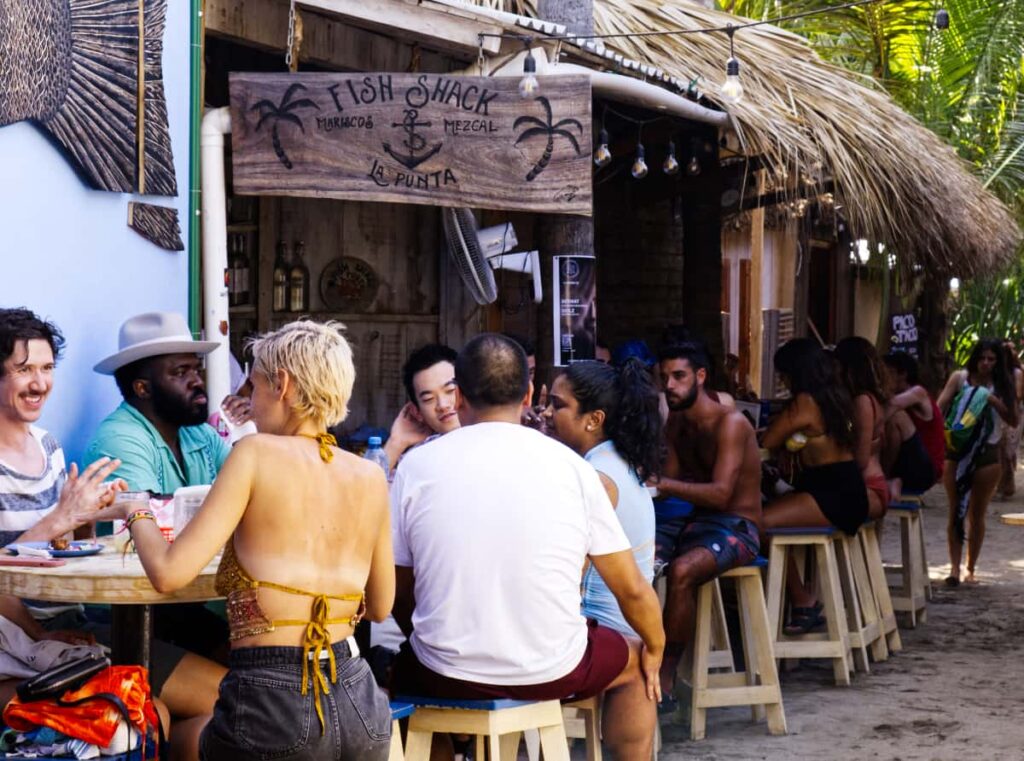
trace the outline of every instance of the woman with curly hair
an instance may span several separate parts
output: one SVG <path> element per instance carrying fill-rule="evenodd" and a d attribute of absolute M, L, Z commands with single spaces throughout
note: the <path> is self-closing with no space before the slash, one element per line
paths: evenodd
<path fill-rule="evenodd" d="M 950 507 L 947 537 L 952 572 L 945 582 L 950 588 L 960 585 L 960 567 L 964 538 L 968 541 L 966 582 L 974 583 L 976 566 L 985 534 L 985 513 L 1001 476 L 1000 446 L 1006 426 L 1014 427 L 1017 423 L 1017 400 L 1011 373 L 1002 342 L 992 339 L 984 339 L 977 342 L 970 355 L 965 368 L 954 372 L 947 382 L 937 401 L 939 409 L 960 421 L 964 419 L 964 410 L 980 397 L 984 402 L 983 412 L 977 416 L 967 441 L 947 449 L 943 481 Z"/>
<path fill-rule="evenodd" d="M 767 530 L 789 527 L 819 527 L 834 526 L 854 536 L 869 515 L 868 498 L 862 473 L 854 454 L 856 439 L 852 426 L 853 404 L 846 386 L 838 380 L 835 361 L 813 340 L 801 338 L 789 341 L 776 352 L 774 359 L 776 369 L 791 392 L 791 402 L 770 424 L 762 439 L 762 446 L 771 450 L 784 450 L 797 455 L 799 468 L 793 490 L 773 500 L 764 508 L 763 525 Z M 792 634 L 807 632 L 825 622 L 809 579 L 801 583 L 793 558 L 786 579 L 791 605 L 791 618 L 785 632 Z"/>
<path fill-rule="evenodd" d="M 839 376 L 853 400 L 853 411 L 854 455 L 863 477 L 867 489 L 870 519 L 877 519 L 884 516 L 889 502 L 889 488 L 880 460 L 880 456 L 885 436 L 885 408 L 889 398 L 885 368 L 873 344 L 859 336 L 843 338 L 836 346 L 834 356 L 838 364 Z"/>
<path fill-rule="evenodd" d="M 662 427 L 658 409 L 658 392 L 647 369 L 637 359 L 629 359 L 618 369 L 602 362 L 590 361 L 574 363 L 555 379 L 548 397 L 549 404 L 544 413 L 549 434 L 585 458 L 598 472 L 632 547 L 638 565 L 648 582 L 653 579 L 655 521 L 652 497 L 643 483 L 660 473 Z M 595 569 L 590 565 L 583 576 L 583 614 L 602 625 L 636 636 L 624 618 L 614 597 Z"/>

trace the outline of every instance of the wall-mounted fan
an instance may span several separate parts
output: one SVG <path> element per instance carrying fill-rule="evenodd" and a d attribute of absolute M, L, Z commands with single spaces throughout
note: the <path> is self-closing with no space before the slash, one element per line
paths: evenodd
<path fill-rule="evenodd" d="M 495 268 L 530 274 L 533 282 L 534 301 L 539 304 L 542 300 L 542 284 L 539 251 L 508 253 L 518 242 L 513 227 L 508 223 L 479 230 L 472 211 L 465 208 L 444 208 L 441 213 L 448 252 L 462 279 L 476 302 L 481 305 L 495 302 L 498 296 L 494 273 Z"/>

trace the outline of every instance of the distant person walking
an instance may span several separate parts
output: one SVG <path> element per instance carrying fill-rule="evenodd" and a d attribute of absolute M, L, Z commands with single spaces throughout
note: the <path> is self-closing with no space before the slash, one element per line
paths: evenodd
<path fill-rule="evenodd" d="M 938 405 L 946 416 L 947 445 L 946 464 L 943 480 L 949 501 L 949 518 L 947 533 L 951 570 L 945 584 L 952 587 L 960 585 L 960 567 L 964 538 L 968 541 L 965 582 L 975 582 L 975 571 L 985 534 L 985 513 L 997 486 L 1001 472 L 999 457 L 1005 426 L 1017 426 L 1017 400 L 1011 371 L 1007 363 L 1005 350 L 1000 340 L 984 339 L 975 344 L 965 368 L 951 374 L 938 400 Z"/>
<path fill-rule="evenodd" d="M 1014 388 L 1017 402 L 1017 424 L 1006 429 L 1001 450 L 1002 475 L 999 488 L 999 492 L 1004 499 L 1012 497 L 1015 492 L 1015 473 L 1017 468 L 1021 436 L 1024 429 L 1024 371 L 1015 343 L 1011 340 L 1006 340 L 1004 344 L 1008 365 L 1012 371 Z"/>

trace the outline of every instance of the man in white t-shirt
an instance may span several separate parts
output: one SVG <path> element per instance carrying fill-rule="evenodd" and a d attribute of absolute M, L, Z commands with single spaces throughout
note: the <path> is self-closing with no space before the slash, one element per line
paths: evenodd
<path fill-rule="evenodd" d="M 506 337 L 488 333 L 470 340 L 455 363 L 462 427 L 404 456 L 391 489 L 397 591 L 394 615 L 411 639 L 395 663 L 393 687 L 397 693 L 472 699 L 506 698 L 534 700 L 590 696 L 605 692 L 604 739 L 616 758 L 650 757 L 655 727 L 658 675 L 665 640 L 657 597 L 637 568 L 631 549 L 595 471 L 567 447 L 519 424 L 521 406 L 532 390 L 522 347 Z M 580 577 L 588 558 L 604 578 L 642 642 L 584 620 L 580 610 Z"/>

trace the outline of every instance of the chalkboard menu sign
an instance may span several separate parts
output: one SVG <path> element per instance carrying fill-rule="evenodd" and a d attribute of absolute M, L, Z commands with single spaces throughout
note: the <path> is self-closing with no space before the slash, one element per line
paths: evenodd
<path fill-rule="evenodd" d="M 915 315 L 911 312 L 901 314 L 893 314 L 890 319 L 891 334 L 890 338 L 892 351 L 905 352 L 916 358 L 918 354 L 918 332 Z"/>

